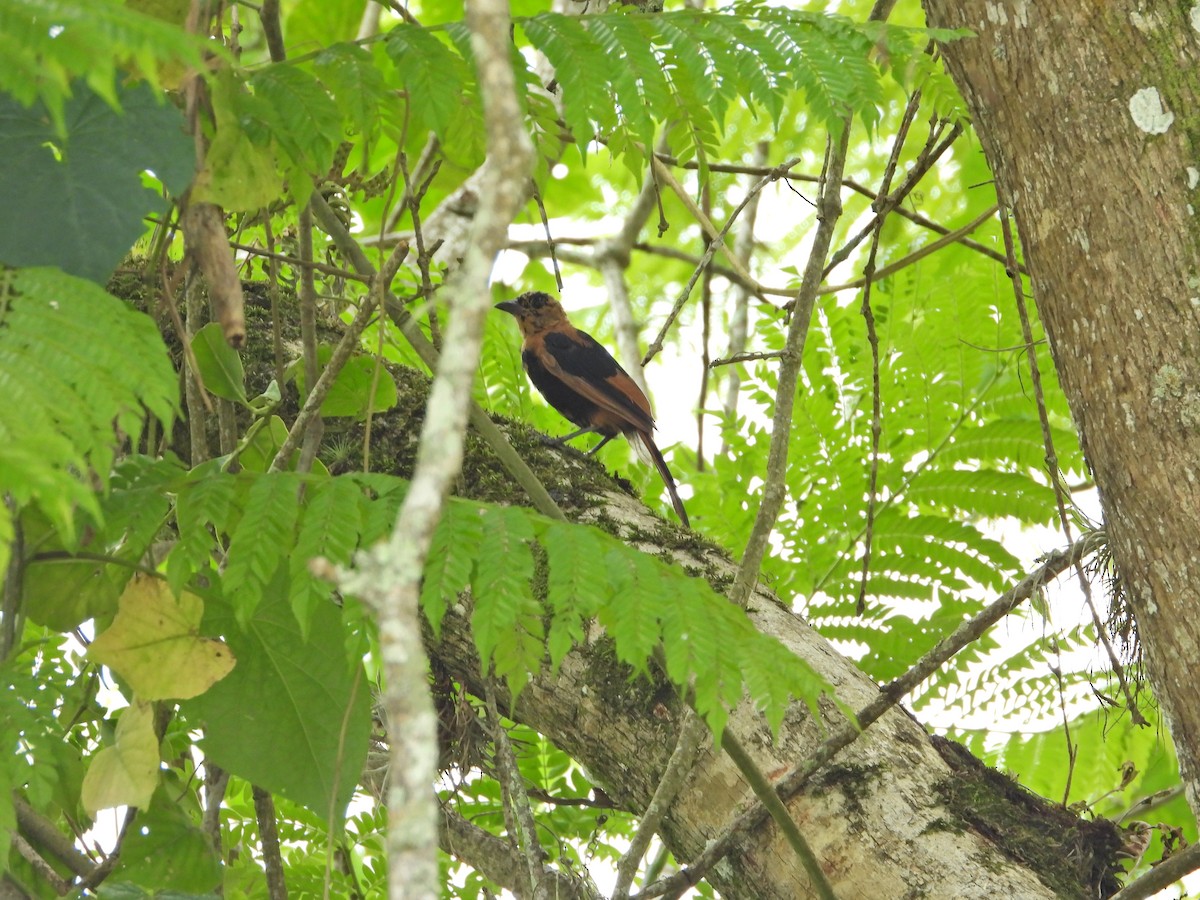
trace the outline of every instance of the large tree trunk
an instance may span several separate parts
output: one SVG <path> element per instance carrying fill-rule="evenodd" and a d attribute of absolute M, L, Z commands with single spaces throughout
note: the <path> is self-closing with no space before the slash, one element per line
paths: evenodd
<path fill-rule="evenodd" d="M 824 768 L 788 806 L 841 900 L 888 898 L 1096 897 L 1112 845 L 1112 830 L 1084 825 L 1060 809 L 1049 809 L 999 775 L 992 778 L 930 738 L 914 719 L 894 709 Z M 510 716 L 540 731 L 581 762 L 620 808 L 644 811 L 674 747 L 683 714 L 670 686 L 631 674 L 614 659 L 609 642 L 600 633 L 568 655 L 558 674 L 541 676 L 523 690 Z M 711 749 L 703 754 L 665 822 L 663 838 L 679 860 L 692 861 L 731 820 L 752 793 L 728 755 Z M 770 823 L 748 834 L 707 878 L 728 898 L 793 898 L 816 896 L 796 856 Z M 745 703 L 732 715 L 728 729 L 772 779 L 810 758 L 817 747 L 847 721 L 832 704 L 824 704 L 819 722 L 799 703 L 790 710 L 775 741 L 763 717 Z M 839 700 L 857 710 L 878 697 L 878 687 L 771 594 L 760 588 L 751 600 L 749 614 L 760 630 L 781 640 L 835 686 Z M 469 631 L 460 609 L 446 618 L 441 639 L 429 648 L 436 665 L 476 694 L 485 692 Z M 604 517 L 632 535 L 661 534 L 645 509 L 630 497 L 614 493 L 605 498 Z M 734 565 L 710 552 L 699 557 L 675 547 L 675 558 L 718 579 L 732 580 Z M 566 458 L 547 468 L 530 458 L 540 474 L 580 483 Z"/>
<path fill-rule="evenodd" d="M 1101 496 L 1108 533 L 1132 603 L 1152 682 L 1174 737 L 1191 808 L 1200 813 L 1200 696 L 1194 676 L 1200 661 L 1200 617 L 1195 614 L 1200 578 L 1196 531 L 1200 492 L 1200 237 L 1196 109 L 1200 109 L 1200 6 L 1165 3 L 1044 4 L 1013 0 L 925 0 L 930 26 L 972 28 L 979 36 L 946 45 L 946 61 L 968 103 L 1003 199 L 1013 207 L 1038 309 Z"/>

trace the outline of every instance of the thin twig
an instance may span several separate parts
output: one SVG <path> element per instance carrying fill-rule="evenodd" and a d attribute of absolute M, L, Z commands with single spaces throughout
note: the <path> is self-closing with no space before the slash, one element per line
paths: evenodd
<path fill-rule="evenodd" d="M 49 884 L 54 891 L 60 896 L 64 896 L 69 892 L 71 887 L 67 880 L 61 877 L 55 869 L 18 833 L 10 836 L 11 845 L 26 862 L 37 876 Z M 15 893 L 10 896 L 22 896 L 23 894 Z"/>
<path fill-rule="evenodd" d="M 1065 537 L 1070 541 L 1072 532 L 1064 495 L 1062 481 L 1048 417 L 1028 312 L 1025 302 L 1023 281 L 1017 269 L 1015 242 L 1006 204 L 1001 203 L 1000 213 L 1005 250 L 1009 263 L 1009 272 L 1014 292 L 1014 298 L 1022 326 L 1023 337 L 1027 346 L 1031 380 L 1046 454 L 1045 463 L 1054 490 L 1060 526 Z M 1098 637 L 1104 647 L 1114 674 L 1126 701 L 1126 705 L 1134 724 L 1144 726 L 1149 724 L 1137 707 L 1136 699 L 1126 677 L 1124 668 L 1109 638 L 1108 630 L 1097 611 L 1091 591 L 1091 585 L 1080 563 L 1076 565 L 1076 573 Z"/>
<path fill-rule="evenodd" d="M 703 212 L 666 166 L 655 157 L 651 158 L 656 179 L 670 188 L 681 201 L 689 213 L 701 226 L 706 235 L 716 243 L 730 265 L 747 284 L 758 284 L 755 280 L 720 238 L 726 229 L 719 231 Z M 784 166 L 796 165 L 797 160 Z M 712 254 L 706 254 L 710 260 Z M 759 293 L 756 287 L 755 294 Z M 731 216 L 730 222 L 735 218 Z"/>
<path fill-rule="evenodd" d="M 280 20 L 280 0 L 263 0 L 259 11 L 262 30 L 267 43 L 270 57 L 274 62 L 282 61 L 286 56 L 286 52 Z"/>
<path fill-rule="evenodd" d="M 220 819 L 221 809 L 228 785 L 230 776 L 228 772 L 206 758 L 204 762 L 204 809 L 202 817 L 202 831 L 208 836 L 217 859 L 222 857 L 222 833 Z"/>
<path fill-rule="evenodd" d="M 711 368 L 741 363 L 751 361 L 773 359 L 781 359 L 784 355 L 784 351 L 757 351 L 741 353 L 727 358 L 721 358 L 714 360 L 709 364 Z"/>
<path fill-rule="evenodd" d="M 1066 689 L 1062 678 L 1061 661 L 1061 654 L 1059 654 L 1060 665 L 1054 666 L 1051 671 L 1056 681 L 1068 758 L 1068 764 L 1063 794 L 1062 805 L 1065 809 L 1069 804 L 1070 792 L 1077 760 L 1079 747 L 1073 741 L 1071 733 L 1071 717 L 1067 706 Z"/>
<path fill-rule="evenodd" d="M 543 201 L 535 180 L 531 180 L 531 196 L 539 212 L 551 258 L 557 289 L 561 295 L 563 289 L 563 280 L 556 252 L 556 247 Z"/>
<path fill-rule="evenodd" d="M 300 212 L 298 230 L 299 254 L 304 264 L 300 270 L 299 298 L 302 354 L 307 392 L 311 396 L 320 375 L 316 326 L 316 309 L 317 299 L 312 267 L 313 255 L 312 215 L 310 206 L 306 205 Z M 323 434 L 323 421 L 319 415 L 319 405 L 304 419 L 302 429 L 298 433 L 302 440 L 302 449 L 296 468 L 297 472 L 309 472 Z M 305 408 L 310 407 L 305 396 Z"/>
<path fill-rule="evenodd" d="M 796 825 L 779 795 L 761 770 L 733 735 L 732 731 L 727 731 L 722 737 L 722 749 L 735 764 L 782 833 L 809 877 L 810 885 L 823 900 L 837 900 L 835 893 L 810 846 Z"/>
<path fill-rule="evenodd" d="M 776 181 L 788 170 L 800 161 L 800 157 L 793 157 L 751 186 L 746 195 L 730 215 L 722 228 L 717 232 L 705 213 L 692 203 L 693 213 L 704 227 L 704 231 L 711 241 L 696 266 L 689 280 L 681 292 L 659 333 L 651 344 L 643 360 L 644 366 L 663 348 L 666 334 L 681 310 L 696 282 L 708 266 L 716 250 L 720 249 L 745 281 L 757 285 L 738 258 L 725 244 L 724 239 L 740 215 L 767 185 Z M 678 188 L 678 184 L 664 167 L 673 187 Z M 756 286 L 754 293 L 760 293 Z"/>
<path fill-rule="evenodd" d="M 708 167 L 711 171 L 732 174 L 742 174 L 762 177 L 770 173 L 770 168 L 764 164 L 756 164 L 748 165 L 711 163 Z M 893 211 L 919 226 L 943 235 L 949 233 L 948 229 L 917 212 L 900 205 Z M 956 240 L 964 246 L 1001 264 L 1005 264 L 1005 257 L 993 249 L 964 237 L 960 237 Z M 843 178 L 842 185 L 874 202 L 877 198 L 877 194 L 869 188 L 850 178 Z M 667 154 L 659 153 L 656 157 L 665 164 L 680 168 L 694 170 L 698 168 L 698 164 L 693 161 L 682 163 Z M 820 176 L 793 172 L 783 177 L 790 182 L 817 183 Z M 1028 274 L 1027 270 L 1022 266 L 1021 270 L 1023 274 Z M 768 293 L 772 292 L 764 289 Z"/>
<path fill-rule="evenodd" d="M 75 875 L 82 878 L 91 875 L 97 866 L 76 847 L 74 843 L 38 811 L 19 793 L 13 792 L 12 801 L 18 829 L 21 834 L 33 841 L 44 851 L 49 852 Z"/>
<path fill-rule="evenodd" d="M 875 280 L 887 277 L 956 242 L 961 243 L 963 237 L 973 232 L 995 215 L 999 205 L 993 205 L 967 224 L 953 231 L 948 232 L 941 238 L 921 247 L 880 269 L 875 274 Z M 859 288 L 865 284 L 865 279 L 860 278 L 853 281 L 823 287 L 820 293 L 826 295 Z"/>
<path fill-rule="evenodd" d="M 530 896 L 548 896 L 545 891 L 545 878 L 546 856 L 538 838 L 537 823 L 534 817 L 512 747 L 496 706 L 495 694 L 490 677 L 485 683 L 485 700 L 495 753 L 496 775 L 501 787 L 505 818 L 510 837 L 525 860 Z"/>
<path fill-rule="evenodd" d="M 851 119 L 848 115 L 843 122 L 840 135 L 828 137 L 824 171 L 826 178 L 821 187 L 817 207 L 818 225 L 796 299 L 779 371 L 768 457 L 761 502 L 729 597 L 736 605 L 745 606 L 758 579 L 761 564 L 787 493 L 786 474 L 793 413 L 806 336 L 823 273 L 824 265 L 842 209 L 840 189 L 851 127 Z"/>
<path fill-rule="evenodd" d="M 271 218 L 268 214 L 264 219 L 264 231 L 270 253 L 267 258 L 268 288 L 272 326 L 272 343 L 275 379 L 277 387 L 282 391 L 284 383 L 285 360 L 282 333 L 282 325 L 280 305 L 279 268 L 280 260 L 274 252 L 275 238 L 271 223 Z"/>
<path fill-rule="evenodd" d="M 253 786 L 252 794 L 259 834 L 259 847 L 261 851 L 266 876 L 268 900 L 287 900 L 288 893 L 280 847 L 278 829 L 274 802 L 270 792 L 258 786 Z"/>
<path fill-rule="evenodd" d="M 928 171 L 962 133 L 962 125 L 956 123 L 942 141 L 930 150 L 923 152 L 896 191 L 889 199 L 888 209 L 896 208 L 902 201 L 916 186 Z M 827 276 L 833 269 L 848 257 L 876 226 L 880 214 L 876 213 L 859 232 L 830 257 L 823 274 Z"/>
<path fill-rule="evenodd" d="M 413 238 L 417 251 L 417 263 L 421 278 L 421 286 L 420 297 L 427 302 L 432 300 L 434 292 L 430 268 L 431 259 L 437 248 L 428 248 L 425 243 L 420 212 L 420 204 L 426 190 L 440 167 L 440 160 L 436 161 L 428 178 L 422 185 L 414 183 L 408 169 L 406 155 L 401 151 L 396 158 L 405 182 L 405 196 L 408 200 L 408 206 L 413 225 Z M 429 318 L 431 338 L 435 346 L 440 346 L 440 329 L 435 307 L 429 305 Z"/>
<path fill-rule="evenodd" d="M 287 465 L 292 454 L 308 430 L 312 421 L 319 416 L 320 407 L 337 377 L 355 349 L 381 298 L 407 254 L 407 246 L 402 245 L 395 248 L 379 274 L 369 294 L 364 299 L 355 316 L 335 348 L 326 367 L 315 380 L 287 436 L 272 461 L 269 471 L 280 471 Z"/>
<path fill-rule="evenodd" d="M 872 362 L 872 406 L 870 463 L 868 481 L 864 546 L 859 590 L 855 612 L 861 616 L 865 610 L 868 581 L 872 559 L 875 516 L 878 490 L 879 450 L 882 426 L 879 340 L 870 299 L 878 250 L 889 207 L 895 205 L 889 196 L 891 183 L 903 146 L 920 105 L 921 92 L 917 90 L 911 95 L 895 137 L 878 193 L 880 198 L 876 201 L 877 226 L 873 231 L 867 259 L 863 271 L 864 287 L 860 311 L 863 316 Z"/>
<path fill-rule="evenodd" d="M 656 787 L 650 802 L 642 816 L 629 847 L 617 863 L 617 877 L 611 894 L 612 900 L 626 900 L 641 860 L 704 747 L 702 742 L 709 730 L 697 713 L 688 707 L 672 754 Z"/>
<path fill-rule="evenodd" d="M 733 293 L 733 308 L 729 322 L 729 341 L 727 354 L 724 359 L 710 362 L 708 367 L 713 368 L 719 363 L 725 365 L 727 361 L 740 357 L 745 351 L 748 338 L 750 292 L 743 286 L 735 283 Z M 755 229 L 761 194 L 756 195 L 743 214 L 739 228 L 734 239 L 733 252 L 749 272 L 755 244 Z M 725 396 L 723 402 L 723 410 L 727 420 L 732 421 L 736 415 L 741 382 L 740 372 L 735 368 L 725 375 Z M 761 140 L 755 147 L 754 163 L 765 166 L 769 151 L 769 143 Z M 728 452 L 728 444 L 723 441 L 720 453 L 722 457 Z"/>

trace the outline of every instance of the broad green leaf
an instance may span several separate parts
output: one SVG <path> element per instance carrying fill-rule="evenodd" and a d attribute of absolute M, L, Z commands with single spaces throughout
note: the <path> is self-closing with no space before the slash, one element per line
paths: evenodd
<path fill-rule="evenodd" d="M 239 353 L 231 347 L 224 338 L 220 324 L 216 322 L 210 322 L 201 328 L 192 338 L 192 348 L 205 388 L 216 396 L 246 405 L 247 401 L 244 379 L 244 371 Z"/>
<path fill-rule="evenodd" d="M 144 215 L 165 212 L 169 204 L 159 193 L 142 185 L 141 172 L 151 170 L 175 197 L 184 193 L 194 168 L 194 145 L 183 131 L 182 113 L 143 84 L 118 88 L 119 113 L 95 93 L 78 83 L 64 108 L 65 134 L 58 136 L 44 107 L 27 109 L 0 93 L 0 155 L 6 162 L 0 169 L 0 195 L 10 209 L 36 210 L 38 214 L 0 216 L 0 263 L 16 267 L 56 266 L 69 273 L 103 283 L 144 230 Z"/>
<path fill-rule="evenodd" d="M 116 671 L 142 700 L 184 699 L 196 696 L 230 673 L 236 661 L 228 646 L 221 641 L 199 636 L 199 627 L 203 612 L 203 601 L 194 594 L 185 592 L 176 597 L 162 580 L 146 576 L 136 576 L 127 586 L 121 597 L 118 613 L 111 625 L 94 639 L 87 652 L 91 659 Z"/>
<path fill-rule="evenodd" d="M 114 745 L 102 749 L 94 756 L 83 781 L 82 800 L 84 806 L 92 815 L 101 810 L 121 806 L 147 807 L 158 783 L 159 755 L 158 740 L 154 731 L 154 715 L 152 703 L 136 701 L 121 713 L 117 723 Z"/>
<path fill-rule="evenodd" d="M 347 665 L 340 612 L 331 604 L 317 605 L 306 641 L 290 608 L 287 565 L 281 564 L 244 628 L 235 622 L 232 606 L 211 597 L 206 604 L 205 634 L 223 634 L 239 660 L 234 671 L 204 694 L 183 704 L 190 720 L 204 723 L 203 749 L 213 762 L 254 784 L 284 795 L 324 818 L 341 816 L 362 771 L 370 725 L 370 688 L 359 663 Z"/>
<path fill-rule="evenodd" d="M 135 68 L 157 88 L 155 80 L 159 65 L 202 67 L 206 54 L 223 54 L 223 48 L 113 0 L 3 0 L 0 9 L 0 90 L 12 95 L 22 105 L 29 106 L 39 99 L 47 107 L 56 134 L 61 136 L 67 131 L 65 108 L 74 89 L 72 81 L 84 77 L 89 88 L 115 108 L 121 104 L 121 85 L 115 82 Z"/>

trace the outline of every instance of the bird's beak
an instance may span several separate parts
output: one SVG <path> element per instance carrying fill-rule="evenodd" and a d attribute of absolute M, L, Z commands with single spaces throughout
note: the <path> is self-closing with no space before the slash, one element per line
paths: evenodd
<path fill-rule="evenodd" d="M 507 301 L 495 304 L 495 308 L 511 314 L 515 316 L 519 316 L 520 306 L 514 301 Z"/>

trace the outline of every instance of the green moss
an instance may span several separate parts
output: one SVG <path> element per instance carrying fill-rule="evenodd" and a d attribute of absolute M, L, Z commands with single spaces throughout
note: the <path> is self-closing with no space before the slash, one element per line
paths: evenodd
<path fill-rule="evenodd" d="M 1062 807 L 1032 793 L 1008 777 L 986 766 L 954 741 L 934 737 L 933 743 L 955 774 L 935 788 L 953 818 L 942 818 L 929 828 L 959 832 L 968 828 L 981 834 L 1004 854 L 1032 871 L 1061 898 L 1091 898 L 1112 895 L 1120 886 L 1115 874 L 1120 870 L 1114 857 L 1122 842 L 1117 826 L 1106 820 L 1085 821 Z"/>

